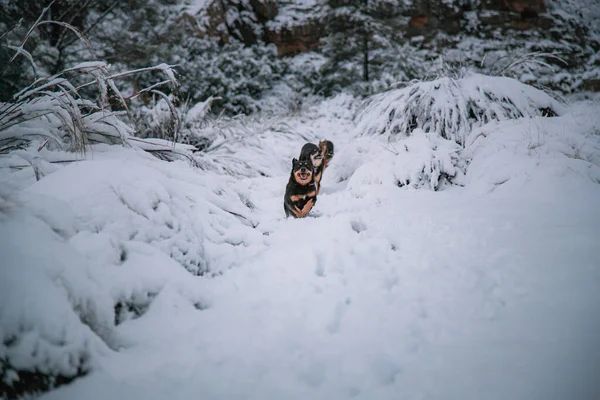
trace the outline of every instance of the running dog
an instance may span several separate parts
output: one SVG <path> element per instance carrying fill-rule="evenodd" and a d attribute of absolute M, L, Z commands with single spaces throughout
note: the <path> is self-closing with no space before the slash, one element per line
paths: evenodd
<path fill-rule="evenodd" d="M 317 200 L 317 195 L 316 186 L 314 181 L 313 166 L 310 160 L 298 160 L 294 158 L 292 162 L 292 169 L 290 178 L 287 185 L 284 200 L 284 210 L 287 217 L 292 216 L 296 218 L 301 218 L 307 216 Z"/>
<path fill-rule="evenodd" d="M 304 161 L 308 160 L 311 164 L 313 169 L 312 171 L 317 193 L 318 194 L 320 187 L 320 182 L 322 178 L 323 166 L 323 156 L 322 152 L 319 147 L 311 143 L 307 143 L 302 147 L 299 159 L 300 161 Z"/>
<path fill-rule="evenodd" d="M 332 142 L 328 140 L 324 140 L 320 142 L 319 141 L 319 146 L 318 146 L 321 151 L 323 160 L 323 171 L 327 168 L 329 163 L 332 159 L 334 155 L 334 146 Z"/>

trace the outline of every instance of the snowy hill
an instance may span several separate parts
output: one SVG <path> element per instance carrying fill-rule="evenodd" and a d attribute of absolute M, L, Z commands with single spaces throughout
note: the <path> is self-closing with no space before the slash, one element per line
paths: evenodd
<path fill-rule="evenodd" d="M 28 153 L 21 151 L 2 158 L 0 204 L 0 324 L 3 395 L 75 381 L 40 396 L 46 399 L 399 399 L 598 399 L 600 392 L 596 377 L 599 367 L 600 256 L 596 250 L 600 236 L 600 120 L 597 103 L 573 103 L 552 119 L 534 115 L 476 126 L 466 138 L 464 149 L 450 146 L 419 129 L 409 137 L 366 136 L 354 116 L 358 103 L 349 96 L 341 96 L 275 121 L 247 120 L 244 132 L 218 140 L 198 160 L 204 169 L 192 168 L 185 161 L 163 162 L 138 149 L 96 144 L 78 163 L 48 165 L 49 153 L 42 149 L 38 164 L 47 175 L 36 182 L 34 168 L 6 169 Z M 336 155 L 323 180 L 323 189 L 309 218 L 284 220 L 282 200 L 292 160 L 305 142 L 328 138 L 336 144 Z M 432 189 L 418 183 L 434 160 L 441 160 L 445 172 L 455 167 L 455 181 Z"/>

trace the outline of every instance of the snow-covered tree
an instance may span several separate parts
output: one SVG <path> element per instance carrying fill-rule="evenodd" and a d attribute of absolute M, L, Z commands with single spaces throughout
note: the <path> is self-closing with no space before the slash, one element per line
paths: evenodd
<path fill-rule="evenodd" d="M 333 82 L 344 85 L 357 80 L 369 81 L 373 76 L 373 69 L 380 61 L 381 50 L 389 49 L 394 41 L 393 19 L 398 16 L 400 11 L 398 1 L 388 0 L 328 0 L 324 10 L 327 33 L 325 40 L 324 53 L 331 58 L 325 69 L 329 74 L 333 75 Z"/>

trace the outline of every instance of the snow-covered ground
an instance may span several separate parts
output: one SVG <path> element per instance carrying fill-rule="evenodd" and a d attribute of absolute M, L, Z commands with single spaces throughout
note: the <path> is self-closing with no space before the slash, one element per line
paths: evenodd
<path fill-rule="evenodd" d="M 237 158 L 235 178 L 216 168 L 204 172 L 182 162 L 164 163 L 139 150 L 99 146 L 83 161 L 58 168 L 36 183 L 31 169 L 2 174 L 0 197 L 0 334 L 0 355 L 10 357 L 15 368 L 36 365 L 39 371 L 69 374 L 82 365 L 92 373 L 42 396 L 44 400 L 107 399 L 576 399 L 600 399 L 600 251 L 600 118 L 597 103 L 577 103 L 562 117 L 493 122 L 475 130 L 466 140 L 465 161 L 470 165 L 456 185 L 438 191 L 397 184 L 416 181 L 412 170 L 421 170 L 430 139 L 422 132 L 401 142 L 355 135 L 349 103 L 339 99 L 284 121 L 288 131 L 301 134 L 283 136 L 267 126 L 261 134 L 218 147 L 205 165 L 226 165 L 222 157 Z M 335 159 L 324 175 L 322 192 L 309 218 L 284 220 L 282 200 L 292 160 L 306 139 L 316 140 L 330 138 L 336 145 Z"/>

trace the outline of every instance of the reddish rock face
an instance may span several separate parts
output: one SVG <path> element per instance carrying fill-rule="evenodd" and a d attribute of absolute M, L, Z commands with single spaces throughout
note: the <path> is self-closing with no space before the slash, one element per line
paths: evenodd
<path fill-rule="evenodd" d="M 428 17 L 424 15 L 415 15 L 417 16 L 412 16 L 409 22 L 410 25 L 416 27 L 426 27 L 428 23 Z"/>
<path fill-rule="evenodd" d="M 227 16 L 227 7 L 236 7 L 240 4 L 231 0 L 210 0 L 204 12 L 203 30 L 197 29 L 191 32 L 200 36 L 206 35 L 219 38 L 222 43 L 228 43 L 233 31 L 237 38 L 248 45 L 260 40 L 276 45 L 279 56 L 290 56 L 317 48 L 325 33 L 325 22 L 310 18 L 301 22 L 297 21 L 298 25 L 282 27 L 277 29 L 269 28 L 267 22 L 275 19 L 280 11 L 278 0 L 248 0 L 251 10 L 255 14 L 256 22 L 262 26 L 262 32 L 258 32 L 245 25 L 242 20 L 229 27 Z M 449 6 L 447 2 L 442 0 L 414 0 L 410 19 L 404 28 L 406 37 L 433 35 L 437 32 L 442 31 L 451 35 L 459 33 L 461 20 L 465 12 L 472 11 L 478 12 L 489 11 L 486 15 L 481 14 L 481 23 L 493 29 L 509 28 L 523 30 L 548 27 L 551 22 L 546 16 L 539 15 L 547 11 L 545 0 L 482 0 L 478 9 L 458 6 Z"/>
<path fill-rule="evenodd" d="M 256 15 L 260 21 L 265 21 L 270 20 L 276 17 L 278 13 L 278 5 L 276 0 L 250 0 L 250 3 Z"/>
<path fill-rule="evenodd" d="M 310 21 L 308 24 L 283 28 L 279 31 L 265 30 L 265 41 L 276 45 L 279 56 L 290 56 L 316 48 L 320 45 L 320 39 L 325 35 L 325 26 L 321 23 L 317 21 Z"/>
<path fill-rule="evenodd" d="M 528 15 L 532 17 L 536 16 L 541 13 L 545 12 L 546 10 L 545 0 L 504 0 L 506 7 L 512 11 L 520 13 L 524 15 Z"/>

